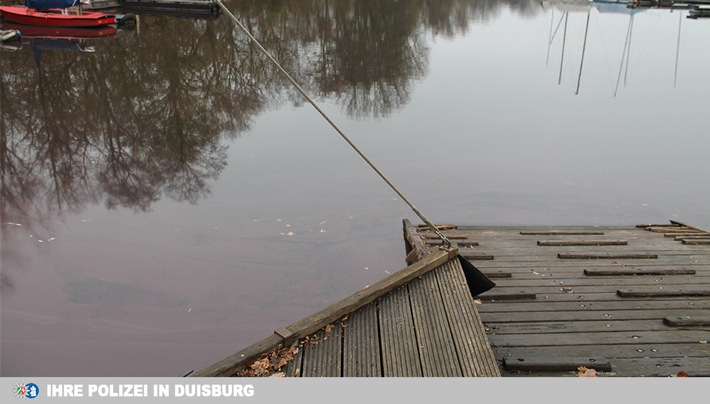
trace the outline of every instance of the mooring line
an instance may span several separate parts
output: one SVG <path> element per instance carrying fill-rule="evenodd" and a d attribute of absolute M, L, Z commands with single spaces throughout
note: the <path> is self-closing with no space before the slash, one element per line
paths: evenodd
<path fill-rule="evenodd" d="M 293 85 L 297 90 L 317 111 L 335 130 L 388 185 L 411 209 L 446 245 L 452 244 L 447 237 L 412 204 L 377 167 L 348 137 L 320 107 L 315 101 L 282 66 L 261 44 L 251 33 L 231 12 L 220 0 L 214 0 L 220 7 L 245 34 L 270 60 L 279 70 Z"/>

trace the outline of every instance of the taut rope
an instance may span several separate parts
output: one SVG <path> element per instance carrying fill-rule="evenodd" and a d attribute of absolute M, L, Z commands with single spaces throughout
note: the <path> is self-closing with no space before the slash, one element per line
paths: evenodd
<path fill-rule="evenodd" d="M 450 245 L 451 243 L 436 226 L 423 215 L 391 182 L 365 155 L 318 105 L 315 101 L 295 80 L 282 66 L 261 44 L 249 31 L 231 12 L 220 0 L 214 0 L 220 7 L 247 36 L 271 61 L 280 71 L 293 85 L 298 91 L 318 112 L 336 131 L 389 186 L 412 210 L 446 245 Z"/>

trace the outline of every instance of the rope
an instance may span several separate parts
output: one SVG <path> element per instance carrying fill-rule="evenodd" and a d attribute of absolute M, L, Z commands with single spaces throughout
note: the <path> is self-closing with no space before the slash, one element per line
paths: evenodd
<path fill-rule="evenodd" d="M 365 155 L 348 137 L 320 107 L 315 101 L 296 81 L 282 66 L 261 44 L 249 31 L 231 12 L 220 0 L 214 0 L 220 7 L 258 48 L 264 55 L 268 57 L 279 70 L 293 85 L 297 90 L 335 130 L 360 156 L 385 182 L 410 208 L 446 245 L 451 245 L 451 243 L 436 226 L 423 215 L 391 182 L 378 168 L 375 164 L 368 159 Z"/>

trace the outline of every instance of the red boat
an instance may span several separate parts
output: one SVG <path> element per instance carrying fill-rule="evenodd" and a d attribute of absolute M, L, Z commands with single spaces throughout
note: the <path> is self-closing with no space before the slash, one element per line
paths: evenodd
<path fill-rule="evenodd" d="M 62 9 L 49 9 L 41 11 L 21 6 L 0 6 L 0 16 L 6 21 L 20 24 L 51 27 L 62 27 L 83 28 L 98 27 L 105 26 L 116 23 L 115 16 L 96 12 L 84 12 L 80 14 L 65 13 Z"/>
<path fill-rule="evenodd" d="M 117 31 L 116 27 L 112 26 L 106 26 L 90 28 L 55 27 L 22 25 L 20 24 L 5 23 L 0 26 L 4 30 L 15 30 L 20 32 L 23 38 L 54 38 L 73 39 L 110 37 L 115 35 Z"/>

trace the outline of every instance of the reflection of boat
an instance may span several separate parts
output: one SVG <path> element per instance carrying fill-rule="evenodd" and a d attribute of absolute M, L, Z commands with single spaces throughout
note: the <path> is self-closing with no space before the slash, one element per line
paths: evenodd
<path fill-rule="evenodd" d="M 116 23 L 115 16 L 96 12 L 85 12 L 81 14 L 76 14 L 66 13 L 61 9 L 57 9 L 53 8 L 42 11 L 22 6 L 0 6 L 0 15 L 6 21 L 20 24 L 53 27 L 99 27 Z"/>
<path fill-rule="evenodd" d="M 114 26 L 105 26 L 93 28 L 52 27 L 22 25 L 18 24 L 10 24 L 6 23 L 2 25 L 2 29 L 13 30 L 19 31 L 23 37 L 32 38 L 37 38 L 41 37 L 46 38 L 95 38 L 110 37 L 116 34 L 117 30 Z"/>

